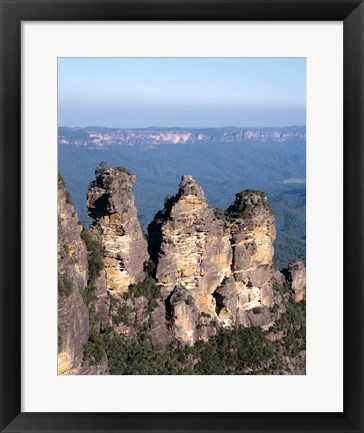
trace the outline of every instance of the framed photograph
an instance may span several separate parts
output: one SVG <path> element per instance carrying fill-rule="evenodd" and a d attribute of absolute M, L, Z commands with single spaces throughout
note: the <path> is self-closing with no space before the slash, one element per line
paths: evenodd
<path fill-rule="evenodd" d="M 231 432 L 235 431 L 362 432 L 362 340 L 363 336 L 362 253 L 363 39 L 363 3 L 359 1 L 216 2 L 92 1 L 1 1 L 1 352 L 1 432 L 74 431 L 130 431 Z"/>

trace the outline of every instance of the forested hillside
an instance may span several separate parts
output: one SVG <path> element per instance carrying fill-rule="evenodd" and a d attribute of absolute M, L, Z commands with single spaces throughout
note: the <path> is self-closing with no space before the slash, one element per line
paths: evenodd
<path fill-rule="evenodd" d="M 154 146 L 135 145 L 131 146 L 122 145 L 103 149 L 94 149 L 59 144 L 59 171 L 63 174 L 73 198 L 78 215 L 84 224 L 88 223 L 85 201 L 88 185 L 94 174 L 94 170 L 100 161 L 106 161 L 111 166 L 121 165 L 129 168 L 136 176 L 134 190 L 139 219 L 144 231 L 162 205 L 166 196 L 172 195 L 178 186 L 182 174 L 186 173 L 192 175 L 203 187 L 207 201 L 211 207 L 225 209 L 234 199 L 234 192 L 247 188 L 264 190 L 276 215 L 277 235 L 275 246 L 275 261 L 283 268 L 291 258 L 298 258 L 305 261 L 306 230 L 306 186 L 305 182 L 306 170 L 306 146 L 304 140 L 279 142 L 267 141 L 263 142 L 249 141 L 227 143 L 213 142 L 193 144 L 161 144 Z"/>

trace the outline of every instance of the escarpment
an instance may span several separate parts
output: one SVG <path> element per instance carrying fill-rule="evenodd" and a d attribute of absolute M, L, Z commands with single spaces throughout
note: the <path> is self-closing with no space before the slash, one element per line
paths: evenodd
<path fill-rule="evenodd" d="M 141 228 L 137 215 L 132 188 L 135 178 L 130 172 L 122 167 L 111 168 L 103 167 L 96 170 L 96 180 L 91 183 L 87 195 L 87 205 L 89 214 L 94 220 L 90 230 L 101 242 L 104 249 L 104 266 L 107 288 L 115 293 L 120 294 L 127 291 L 130 284 L 137 283 L 143 280 L 146 276 L 144 267 L 149 258 L 147 251 L 147 242 Z"/>
<path fill-rule="evenodd" d="M 89 313 L 80 293 L 87 286 L 88 272 L 88 261 L 86 247 L 81 238 L 82 225 L 80 224 L 69 194 L 66 190 L 63 179 L 59 175 L 58 184 L 58 374 L 77 372 L 80 367 L 83 357 L 83 351 L 89 337 Z"/>

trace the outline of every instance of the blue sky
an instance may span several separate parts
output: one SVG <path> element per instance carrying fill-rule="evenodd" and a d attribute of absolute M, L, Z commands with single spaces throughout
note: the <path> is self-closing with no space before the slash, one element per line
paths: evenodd
<path fill-rule="evenodd" d="M 78 126 L 83 127 L 92 125 L 128 128 L 155 126 L 209 127 L 236 126 L 250 126 L 255 127 L 301 125 L 306 124 L 306 60 L 302 58 L 60 58 L 58 62 L 58 126 Z"/>

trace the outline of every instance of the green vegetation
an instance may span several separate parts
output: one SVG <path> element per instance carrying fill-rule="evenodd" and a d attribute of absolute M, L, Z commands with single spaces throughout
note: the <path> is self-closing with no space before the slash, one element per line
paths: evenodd
<path fill-rule="evenodd" d="M 239 327 L 228 330 L 221 330 L 207 342 L 199 341 L 192 347 L 179 347 L 175 341 L 163 353 L 156 351 L 151 341 L 150 335 L 146 329 L 141 330 L 134 339 L 128 339 L 110 331 L 103 336 L 111 374 L 179 374 L 221 375 L 232 374 L 266 374 L 279 373 L 283 366 L 281 344 L 276 341 L 270 341 L 267 337 L 267 332 L 258 327 L 247 328 Z"/>
<path fill-rule="evenodd" d="M 186 304 L 190 306 L 194 304 L 194 301 L 192 295 L 189 294 L 187 297 L 186 302 Z"/>
<path fill-rule="evenodd" d="M 106 171 L 108 170 L 108 166 L 107 162 L 103 161 L 101 162 L 100 162 L 95 170 L 95 176 L 97 177 L 102 174 Z"/>
<path fill-rule="evenodd" d="M 175 195 L 181 174 L 190 174 L 200 183 L 211 206 L 224 209 L 233 203 L 235 193 L 247 187 L 252 187 L 266 192 L 269 203 L 276 215 L 277 237 L 275 244 L 275 258 L 281 268 L 286 267 L 289 259 L 296 258 L 305 261 L 305 252 L 306 184 L 281 184 L 282 179 L 305 177 L 305 142 L 290 141 L 278 143 L 247 143 L 243 142 L 231 143 L 201 143 L 197 145 L 179 146 L 164 144 L 148 150 L 142 146 L 116 146 L 102 151 L 103 159 L 107 160 L 110 167 L 124 165 L 138 177 L 134 189 L 140 221 L 144 230 L 163 205 L 163 199 L 168 195 Z M 59 145 L 59 169 L 63 174 L 73 198 L 79 218 L 87 225 L 89 221 L 85 204 L 85 198 L 89 182 L 94 176 L 94 171 L 100 160 L 100 149 Z M 69 134 L 82 134 L 80 130 Z"/>
<path fill-rule="evenodd" d="M 277 237 L 275 244 L 275 258 L 280 268 L 287 267 L 287 263 L 294 258 L 299 259 L 305 262 L 306 258 L 305 250 L 306 248 L 306 225 L 305 218 L 306 200 L 305 189 L 296 187 L 294 190 L 269 195 L 269 201 L 275 212 L 276 217 Z"/>
<path fill-rule="evenodd" d="M 264 369 L 263 363 L 270 363 L 277 358 L 276 348 L 273 342 L 267 339 L 264 331 L 259 327 L 251 327 L 249 328 L 240 327 L 230 330 L 222 330 L 215 336 L 210 339 L 208 343 L 202 342 L 197 342 L 194 347 L 195 358 L 197 354 L 198 361 L 194 368 L 194 374 L 248 374 L 250 367 L 259 370 Z"/>
<path fill-rule="evenodd" d="M 95 173 L 96 177 L 103 174 L 104 173 L 109 169 L 109 167 L 106 161 L 101 161 L 103 162 L 100 162 L 95 170 Z M 132 176 L 132 172 L 126 168 L 122 166 L 115 166 L 114 169 L 127 174 Z"/>
<path fill-rule="evenodd" d="M 58 175 L 58 186 L 61 187 L 65 187 L 65 182 L 63 177 L 59 172 Z"/>
<path fill-rule="evenodd" d="M 297 338 L 304 338 L 305 334 L 306 322 L 306 305 L 305 300 L 297 303 L 292 299 L 290 299 L 286 306 L 286 312 L 282 314 L 275 324 L 273 328 L 273 332 L 287 330 L 292 328 L 299 329 L 299 333 L 297 334 Z"/>
<path fill-rule="evenodd" d="M 274 304 L 273 307 L 270 308 L 271 313 L 276 314 L 279 310 L 279 304 Z"/>
<path fill-rule="evenodd" d="M 58 173 L 58 188 L 66 188 L 66 185 L 64 179 L 60 173 Z M 66 190 L 65 193 L 66 199 L 66 203 L 72 205 L 74 205 L 70 192 Z"/>
<path fill-rule="evenodd" d="M 147 277 L 143 282 L 136 284 L 131 284 L 129 287 L 128 292 L 124 293 L 123 296 L 125 300 L 130 299 L 141 297 L 145 297 L 148 301 L 147 311 L 150 313 L 157 307 L 158 303 L 158 299 L 162 299 L 159 285 L 156 284 L 155 280 L 151 277 Z"/>
<path fill-rule="evenodd" d="M 71 257 L 71 261 L 72 259 L 73 264 L 78 264 L 79 262 L 77 257 L 75 253 L 76 252 L 72 252 Z"/>
<path fill-rule="evenodd" d="M 104 358 L 106 354 L 105 353 L 104 345 L 103 340 L 103 336 L 96 329 L 92 329 L 90 337 L 88 342 L 84 350 L 84 354 L 83 361 L 89 361 L 92 363 L 100 364 L 100 363 Z"/>
<path fill-rule="evenodd" d="M 244 193 L 243 195 L 245 196 L 251 193 L 258 195 L 262 198 L 266 198 L 266 195 L 263 191 L 255 189 L 247 189 L 242 193 Z"/>
<path fill-rule="evenodd" d="M 112 311 L 116 311 L 120 304 L 120 303 L 117 297 L 112 294 L 108 291 L 107 294 L 108 298 L 109 296 L 110 304 L 110 310 Z"/>
<path fill-rule="evenodd" d="M 288 294 L 290 292 L 290 288 L 288 284 L 281 285 L 275 281 L 273 283 L 273 290 L 274 290 L 279 293 L 279 294 L 283 296 L 284 295 Z"/>
<path fill-rule="evenodd" d="M 65 191 L 66 198 L 66 202 L 67 204 L 74 205 L 71 195 L 69 191 Z"/>
<path fill-rule="evenodd" d="M 73 285 L 70 279 L 65 275 L 58 273 L 58 294 L 62 297 L 66 297 L 70 296 L 73 292 Z"/>
<path fill-rule="evenodd" d="M 144 328 L 139 332 L 135 338 L 129 339 L 123 336 L 116 334 L 110 331 L 104 334 L 104 341 L 110 373 L 114 375 L 132 375 L 155 374 L 183 374 L 184 371 L 182 367 L 186 358 L 184 351 L 176 349 L 172 344 L 165 353 L 158 352 L 153 345 L 148 330 Z"/>
<path fill-rule="evenodd" d="M 155 273 L 156 269 L 156 265 L 155 264 L 152 260 L 149 260 L 144 263 L 144 271 L 148 276 L 153 277 Z"/>
<path fill-rule="evenodd" d="M 207 313 L 203 312 L 201 312 L 201 316 L 205 318 L 211 318 L 211 315 Z"/>
<path fill-rule="evenodd" d="M 119 375 L 165 374 L 182 375 L 187 374 L 191 375 L 282 374 L 287 372 L 286 358 L 295 359 L 305 348 L 305 302 L 295 303 L 293 299 L 288 300 L 285 304 L 286 311 L 282 314 L 271 329 L 266 331 L 257 326 L 247 327 L 225 328 L 219 329 L 216 335 L 210 338 L 208 342 L 202 341 L 197 341 L 194 346 L 181 346 L 174 340 L 163 352 L 153 345 L 148 324 L 142 325 L 132 324 L 129 317 L 132 310 L 130 306 L 122 305 L 117 297 L 110 294 L 110 309 L 113 313 L 113 320 L 116 325 L 122 323 L 128 326 L 133 326 L 135 333 L 132 338 L 117 334 L 111 327 L 100 331 L 93 324 L 90 340 L 85 350 L 85 359 L 98 363 L 107 355 L 110 374 Z M 153 279 L 149 278 L 142 283 L 131 285 L 124 297 L 128 299 L 141 296 L 158 300 L 158 288 Z M 210 326 L 217 326 L 216 320 L 210 320 Z M 204 325 L 200 322 L 196 329 L 201 329 Z M 280 336 L 270 338 L 279 332 Z M 200 316 L 208 318 L 207 313 Z"/>
<path fill-rule="evenodd" d="M 235 200 L 233 204 L 228 207 L 227 212 L 227 219 L 233 219 L 237 217 L 242 218 L 249 218 L 251 213 L 256 206 L 262 207 L 271 213 L 274 214 L 274 213 L 267 201 L 265 193 L 259 190 L 251 189 L 246 189 L 235 194 Z M 252 194 L 260 196 L 263 199 L 259 201 L 253 200 L 255 201 L 250 200 L 251 193 Z"/>
<path fill-rule="evenodd" d="M 85 243 L 88 254 L 88 281 L 85 289 L 81 290 L 81 294 L 84 302 L 88 307 L 90 315 L 90 327 L 91 331 L 89 339 L 85 347 L 84 352 L 83 362 L 87 362 L 91 363 L 100 364 L 106 355 L 104 348 L 103 336 L 100 333 L 100 320 L 96 312 L 95 301 L 97 301 L 96 290 L 96 282 L 100 275 L 100 274 L 104 267 L 103 260 L 103 248 L 101 242 L 96 239 L 89 230 L 85 230 L 81 233 L 81 237 Z"/>
<path fill-rule="evenodd" d="M 306 349 L 306 305 L 305 300 L 297 303 L 292 299 L 290 299 L 286 307 L 286 312 L 282 314 L 275 324 L 272 330 L 273 333 L 284 332 L 285 336 L 284 341 L 284 345 L 287 352 L 292 356 L 296 356 L 301 351 Z"/>
<path fill-rule="evenodd" d="M 286 372 L 286 357 L 295 358 L 305 347 L 305 302 L 295 303 L 291 298 L 286 305 L 286 312 L 276 321 L 276 325 L 266 332 L 259 327 L 238 327 L 231 329 L 221 329 L 208 342 L 197 341 L 194 346 L 181 346 L 176 342 L 172 342 L 162 353 L 153 346 L 149 330 L 147 326 L 142 327 L 132 339 L 116 334 L 110 328 L 103 336 L 104 347 L 107 354 L 111 374 L 166 374 L 181 375 L 185 374 L 214 375 L 253 374 L 281 374 Z M 284 332 L 282 338 L 272 339 L 268 337 L 281 330 Z M 210 321 L 211 326 L 216 326 L 216 321 Z M 204 326 L 199 323 L 196 329 L 200 329 Z"/>
<path fill-rule="evenodd" d="M 96 300 L 96 283 L 97 279 L 100 275 L 100 273 L 104 266 L 103 261 L 103 248 L 101 243 L 91 234 L 89 230 L 84 230 L 81 235 L 81 236 L 85 243 L 88 254 L 88 268 L 89 274 L 87 287 L 81 291 L 82 296 L 85 303 L 87 305 Z"/>
<path fill-rule="evenodd" d="M 260 306 L 256 307 L 255 306 L 252 310 L 253 313 L 256 314 L 261 314 L 263 310 L 264 309 Z"/>
<path fill-rule="evenodd" d="M 223 208 L 216 208 L 214 211 L 216 217 L 220 219 L 223 219 L 225 215 L 225 212 Z"/>
<path fill-rule="evenodd" d="M 78 263 L 78 259 L 76 254 L 73 250 L 72 252 L 71 249 L 68 244 L 64 244 L 63 247 L 63 248 L 65 252 L 71 259 L 73 264 L 77 264 Z"/>
<path fill-rule="evenodd" d="M 131 312 L 131 308 L 125 305 L 121 305 L 117 310 L 117 314 L 115 318 L 113 319 L 115 324 L 119 324 L 122 323 L 127 326 L 128 326 L 132 323 L 131 322 L 128 316 Z"/>
<path fill-rule="evenodd" d="M 80 292 L 84 303 L 88 306 L 90 305 L 97 300 L 97 297 L 95 293 L 95 288 L 92 286 L 87 285 L 85 289 L 81 289 Z"/>
<path fill-rule="evenodd" d="M 126 168 L 122 166 L 118 166 L 114 168 L 119 171 L 127 174 L 132 176 L 133 175 L 131 171 Z"/>

